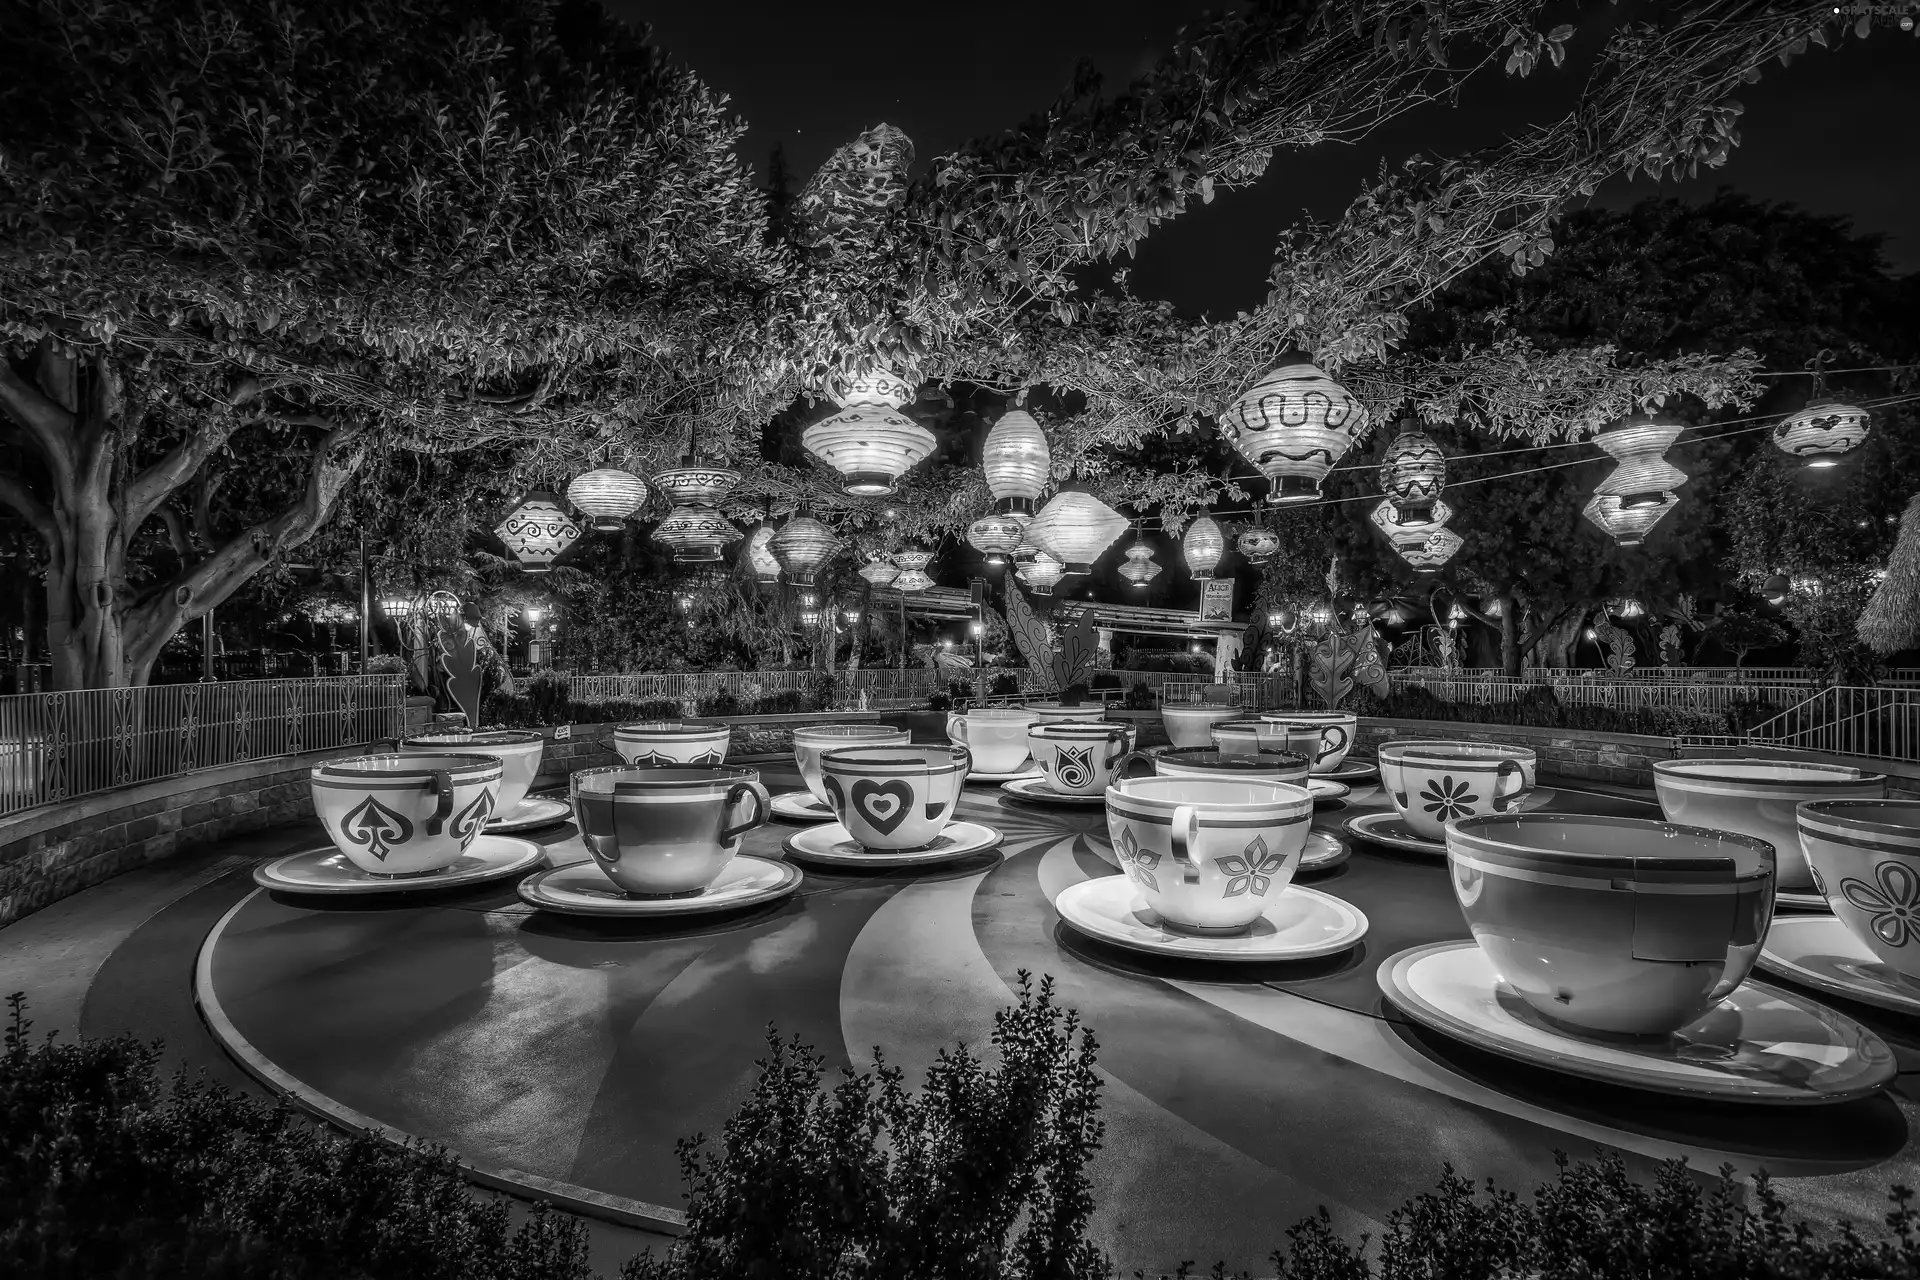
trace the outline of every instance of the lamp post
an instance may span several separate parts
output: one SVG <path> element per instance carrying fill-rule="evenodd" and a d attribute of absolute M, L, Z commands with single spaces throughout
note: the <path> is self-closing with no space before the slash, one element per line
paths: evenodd
<path fill-rule="evenodd" d="M 369 564 L 365 538 L 363 533 L 359 539 L 359 580 L 360 592 L 358 638 L 358 672 L 362 675 L 367 674 L 370 650 L 370 629 L 371 595 L 369 577 Z"/>

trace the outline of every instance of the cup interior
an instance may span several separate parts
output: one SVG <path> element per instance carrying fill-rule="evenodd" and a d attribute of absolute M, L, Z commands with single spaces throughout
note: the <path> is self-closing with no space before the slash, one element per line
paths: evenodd
<path fill-rule="evenodd" d="M 1655 762 L 1656 774 L 1715 781 L 1806 784 L 1870 782 L 1879 777 L 1856 767 L 1809 762 L 1750 759 L 1696 759 Z"/>
<path fill-rule="evenodd" d="M 1258 774 L 1281 772 L 1293 772 L 1305 769 L 1309 762 L 1298 754 L 1273 750 L 1262 750 L 1252 753 L 1226 753 L 1213 748 L 1168 748 L 1157 752 L 1155 761 L 1186 767 Z"/>
<path fill-rule="evenodd" d="M 1032 722 L 1035 717 L 1033 711 L 1022 709 L 1000 708 L 971 709 L 964 713 L 964 718 L 971 722 L 987 724 L 1019 724 Z"/>
<path fill-rule="evenodd" d="M 862 742 L 883 742 L 895 739 L 909 731 L 892 726 L 880 725 L 830 725 L 797 727 L 793 732 L 795 739 L 804 739 L 808 745 L 822 745 L 832 742 L 843 742 L 850 745 Z"/>
<path fill-rule="evenodd" d="M 346 781 L 358 777 L 375 778 L 401 776 L 421 776 L 435 772 L 447 772 L 459 778 L 500 769 L 500 762 L 489 755 L 450 754 L 390 754 L 355 757 L 326 763 L 319 767 L 324 775 Z"/>
<path fill-rule="evenodd" d="M 1481 761 L 1505 759 L 1525 760 L 1534 757 L 1536 753 L 1528 747 L 1460 740 L 1404 740 L 1384 743 L 1378 749 L 1378 756 L 1406 763 L 1425 763 L 1448 760 L 1474 760 Z"/>
<path fill-rule="evenodd" d="M 404 739 L 400 746 L 413 750 L 424 748 L 443 748 L 451 752 L 457 752 L 464 747 L 527 745 L 542 742 L 544 737 L 536 731 L 494 730 L 469 733 L 421 735 Z"/>
<path fill-rule="evenodd" d="M 1160 806 L 1175 807 L 1185 805 L 1216 809 L 1270 809 L 1274 806 L 1302 800 L 1310 804 L 1312 795 L 1302 787 L 1261 779 L 1221 779 L 1182 777 L 1141 777 L 1115 781 L 1108 790 L 1125 798 Z"/>
<path fill-rule="evenodd" d="M 827 751 L 822 757 L 822 767 L 828 771 L 929 772 L 960 767 L 967 757 L 962 750 L 951 746 L 902 744 L 894 745 L 842 747 Z"/>
<path fill-rule="evenodd" d="M 619 765 L 579 771 L 571 776 L 572 789 L 579 795 L 611 795 L 650 792 L 666 795 L 722 794 L 738 782 L 757 780 L 757 771 L 751 768 L 731 766 L 633 766 Z"/>
<path fill-rule="evenodd" d="M 1459 819 L 1451 829 L 1469 840 L 1494 846 L 1500 852 L 1574 860 L 1593 859 L 1616 863 L 1622 858 L 1653 859 L 1677 864 L 1729 860 L 1736 876 L 1743 877 L 1769 869 L 1774 861 L 1770 847 L 1754 837 L 1651 820 L 1584 815 L 1537 813 L 1481 816 Z"/>
<path fill-rule="evenodd" d="M 728 731 L 728 726 L 718 724 L 692 721 L 644 721 L 617 725 L 615 730 L 617 734 L 660 736 L 699 736 Z"/>
<path fill-rule="evenodd" d="M 1868 835 L 1888 836 L 1904 842 L 1920 842 L 1920 800 L 1843 799 L 1801 802 L 1797 807 L 1801 817 L 1819 820 L 1829 826 Z"/>

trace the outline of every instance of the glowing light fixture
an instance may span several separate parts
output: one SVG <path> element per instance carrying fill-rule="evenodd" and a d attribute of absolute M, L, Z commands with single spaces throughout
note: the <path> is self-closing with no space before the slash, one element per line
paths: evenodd
<path fill-rule="evenodd" d="M 914 386 L 889 371 L 877 370 L 855 379 L 847 389 L 838 412 L 805 428 L 800 439 L 805 448 L 841 473 L 843 491 L 863 497 L 892 493 L 900 477 L 930 454 L 937 442 L 933 434 L 900 411 L 914 396 Z"/>
<path fill-rule="evenodd" d="M 1285 359 L 1238 399 L 1222 418 L 1237 450 L 1265 476 L 1273 487 L 1269 499 L 1277 504 L 1313 501 L 1320 496 L 1320 482 L 1367 427 L 1368 413 L 1363 404 L 1304 357 Z"/>
<path fill-rule="evenodd" d="M 1776 607 L 1783 603 L 1791 592 L 1792 584 L 1786 576 L 1781 574 L 1775 574 L 1768 577 L 1762 584 L 1761 593 L 1767 603 Z"/>
<path fill-rule="evenodd" d="M 1037 420 L 1023 410 L 1015 409 L 1002 416 L 988 432 L 982 451 L 982 466 L 989 490 L 996 501 L 996 511 L 1032 516 L 1038 498 L 1050 479 L 1050 449 Z"/>
<path fill-rule="evenodd" d="M 1271 561 L 1279 549 L 1280 541 L 1276 533 L 1266 529 L 1250 529 L 1239 534 L 1236 540 L 1236 549 L 1253 565 L 1264 565 Z"/>
<path fill-rule="evenodd" d="M 779 580 L 781 566 L 768 545 L 777 532 L 771 523 L 761 523 L 748 536 L 744 555 L 760 583 L 774 583 Z"/>
<path fill-rule="evenodd" d="M 715 510 L 703 507 L 684 505 L 674 508 L 652 533 L 654 540 L 670 549 L 673 559 L 680 563 L 712 563 L 721 561 L 721 548 L 742 536 L 736 528 Z"/>
<path fill-rule="evenodd" d="M 1193 580 L 1204 581 L 1214 578 L 1214 570 L 1225 551 L 1224 537 L 1218 524 L 1210 515 L 1203 514 L 1190 524 L 1183 539 L 1183 555 Z"/>
<path fill-rule="evenodd" d="M 1674 490 L 1687 482 L 1686 474 L 1666 460 L 1664 454 L 1684 430 L 1684 425 L 1638 414 L 1594 435 L 1594 443 L 1618 461 L 1618 467 L 1598 486 L 1582 514 L 1624 547 L 1640 545 L 1656 523 L 1679 502 Z"/>
<path fill-rule="evenodd" d="M 379 603 L 382 611 L 388 618 L 398 621 L 403 621 L 411 617 L 417 610 L 417 604 L 414 600 L 403 597 L 387 597 L 381 599 Z"/>
<path fill-rule="evenodd" d="M 1434 504 L 1446 484 L 1447 466 L 1445 455 L 1431 437 L 1415 429 L 1405 429 L 1388 446 L 1378 473 L 1380 486 L 1401 519 L 1422 517 Z"/>
<path fill-rule="evenodd" d="M 858 571 L 861 577 L 876 587 L 884 587 L 890 585 L 900 576 L 901 570 L 884 556 L 876 556 L 860 567 Z"/>
<path fill-rule="evenodd" d="M 811 585 L 818 570 L 832 558 L 842 544 L 828 527 L 807 514 L 797 514 L 770 540 L 769 549 L 784 570 L 788 582 L 797 585 Z"/>
<path fill-rule="evenodd" d="M 1056 494 L 1035 517 L 1026 532 L 1026 539 L 1062 563 L 1064 573 L 1091 573 L 1092 565 L 1129 525 L 1126 518 L 1080 486 L 1069 486 Z"/>
<path fill-rule="evenodd" d="M 1017 570 L 1017 575 L 1035 595 L 1049 596 L 1053 594 L 1053 588 L 1065 574 L 1065 566 L 1056 558 L 1043 549 L 1037 550 L 1033 559 L 1021 565 Z"/>
<path fill-rule="evenodd" d="M 556 559 L 581 536 L 581 530 L 560 508 L 553 494 L 542 490 L 528 494 L 494 531 L 519 562 L 519 568 L 528 573 L 546 573 Z"/>
<path fill-rule="evenodd" d="M 1143 588 L 1162 572 L 1162 568 L 1152 558 L 1151 548 L 1137 536 L 1135 542 L 1125 553 L 1126 561 L 1118 567 L 1119 574 L 1137 588 Z"/>
<path fill-rule="evenodd" d="M 925 569 L 933 557 L 931 553 L 916 550 L 910 550 L 895 553 L 894 558 L 900 568 L 900 572 L 891 585 L 902 592 L 916 592 L 928 589 L 935 584 Z"/>
<path fill-rule="evenodd" d="M 1810 468 L 1835 467 L 1842 456 L 1850 452 L 1865 440 L 1871 429 L 1871 415 L 1864 409 L 1830 400 L 1819 399 L 1786 418 L 1776 426 L 1771 436 L 1773 443 L 1784 452 L 1803 461 Z"/>
<path fill-rule="evenodd" d="M 1019 545 L 1022 539 L 1026 521 L 1011 514 L 996 514 L 983 517 L 970 525 L 966 535 L 968 543 L 983 553 L 989 564 L 1004 564 L 1007 558 Z"/>
<path fill-rule="evenodd" d="M 623 526 L 623 521 L 639 510 L 648 496 L 645 482 L 632 473 L 620 469 L 604 468 L 591 471 L 574 478 L 567 487 L 566 496 L 573 506 L 589 517 L 593 528 L 602 532 L 618 532 Z"/>
<path fill-rule="evenodd" d="M 682 456 L 679 466 L 654 474 L 653 482 L 674 506 L 687 506 L 717 508 L 730 497 L 742 478 L 740 473 L 717 462 L 692 454 Z"/>
<path fill-rule="evenodd" d="M 1419 543 L 1395 542 L 1395 549 L 1418 574 L 1436 573 L 1464 546 L 1464 540 L 1450 529 L 1440 528 Z"/>
<path fill-rule="evenodd" d="M 1371 522 L 1389 541 L 1397 553 L 1420 573 L 1436 572 L 1465 544 L 1461 538 L 1444 526 L 1454 513 L 1450 505 L 1437 499 L 1420 514 L 1412 514 L 1397 506 L 1391 498 L 1386 498 L 1374 507 L 1370 515 Z"/>

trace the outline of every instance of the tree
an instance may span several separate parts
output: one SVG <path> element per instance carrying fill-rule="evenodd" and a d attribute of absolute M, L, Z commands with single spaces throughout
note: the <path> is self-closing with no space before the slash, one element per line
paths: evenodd
<path fill-rule="evenodd" d="M 0 472 L 0 501 L 27 520 L 45 547 L 47 618 L 61 686 L 141 684 L 166 638 L 315 534 L 368 459 L 383 449 L 457 450 L 480 438 L 613 431 L 646 417 L 651 395 L 676 396 L 714 364 L 708 344 L 747 324 L 770 269 L 760 199 L 730 150 L 740 131 L 709 92 L 596 9 L 536 0 L 363 0 L 354 4 L 221 5 L 209 0 L 5 0 L 0 74 L 0 435 L 12 460 Z"/>
<path fill-rule="evenodd" d="M 1722 610 L 1706 629 L 1706 636 L 1735 655 L 1735 666 L 1742 666 L 1747 653 L 1753 650 L 1770 648 L 1785 643 L 1787 636 L 1785 630 L 1771 619 L 1740 609 Z"/>

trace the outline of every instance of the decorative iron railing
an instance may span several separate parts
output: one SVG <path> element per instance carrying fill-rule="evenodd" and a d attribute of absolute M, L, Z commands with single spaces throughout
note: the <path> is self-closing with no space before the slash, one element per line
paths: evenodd
<path fill-rule="evenodd" d="M 1811 686 L 1804 684 L 1613 679 L 1603 680 L 1561 673 L 1561 679 L 1514 679 L 1493 674 L 1475 675 L 1471 673 L 1428 674 L 1409 670 L 1389 671 L 1389 684 L 1394 693 L 1421 688 L 1441 701 L 1477 705 L 1496 705 L 1517 700 L 1545 688 L 1563 705 L 1601 706 L 1619 710 L 1664 710 L 1723 713 L 1742 707 L 1788 707 L 1808 697 Z"/>
<path fill-rule="evenodd" d="M 1920 761 L 1920 687 L 1832 686 L 1817 692 L 1739 735 L 1680 738 L 1680 745 L 1750 746 L 1790 749 L 1909 762 Z"/>
<path fill-rule="evenodd" d="M 0 815 L 105 790 L 244 761 L 372 743 L 399 736 L 405 704 L 404 676 L 386 675 L 168 685 L 0 696 Z"/>

